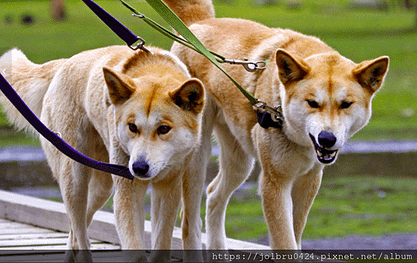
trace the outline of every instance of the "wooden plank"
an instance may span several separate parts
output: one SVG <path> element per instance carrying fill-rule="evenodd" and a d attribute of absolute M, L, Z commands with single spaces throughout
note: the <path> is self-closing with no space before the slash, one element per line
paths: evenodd
<path fill-rule="evenodd" d="M 0 234 L 3 229 L 12 229 L 25 228 L 29 228 L 33 227 L 33 226 L 26 224 L 15 222 L 10 221 L 7 223 L 0 224 Z"/>
<path fill-rule="evenodd" d="M 121 244 L 119 239 L 116 228 L 116 222 L 115 215 L 112 213 L 101 211 L 97 211 L 94 216 L 91 224 L 88 230 L 88 234 L 90 238 L 96 238 L 96 239 L 108 242 L 115 244 Z M 150 244 L 150 230 L 145 228 L 145 240 L 148 240 Z"/>
<path fill-rule="evenodd" d="M 51 254 L 37 255 L 30 255 L 22 254 L 6 256 L 0 256 L 0 261 L 3 262 L 64 262 L 65 258 L 65 254 L 63 253 L 49 253 Z"/>
<path fill-rule="evenodd" d="M 67 245 L 46 245 L 42 246 L 33 246 L 17 247 L 13 247 L 13 249 L 4 247 L 0 247 L 0 254 L 4 254 L 4 250 L 6 254 L 10 254 L 17 253 L 14 251 L 18 250 L 23 251 L 29 251 L 46 250 L 44 251 L 53 250 L 58 250 L 64 251 L 68 249 Z M 121 248 L 119 247 L 121 246 L 108 243 L 100 243 L 96 244 L 91 244 L 90 250 L 117 250 Z M 34 252 L 29 252 L 32 253 Z"/>
<path fill-rule="evenodd" d="M 61 203 L 31 197 L 0 190 L 0 218 L 31 224 L 56 230 L 69 232 L 69 230 L 67 218 L 64 205 Z"/>
<path fill-rule="evenodd" d="M 57 251 L 54 253 L 50 251 L 42 255 L 36 255 L 24 253 L 19 255 L 0 256 L 0 262 L 59 262 L 64 262 L 65 258 L 65 251 Z M 116 252 L 111 251 L 105 252 L 100 251 L 96 252 L 93 249 L 92 254 L 93 258 L 93 262 L 125 262 L 125 258 L 123 258 L 123 254 L 119 251 L 114 251 Z"/>
<path fill-rule="evenodd" d="M 65 210 L 64 204 L 57 202 L 21 195 L 0 190 L 0 218 L 12 220 L 24 223 L 32 224 L 50 229 L 68 232 L 68 221 Z M 94 216 L 93 221 L 88 231 L 90 238 L 92 238 L 116 244 L 120 244 L 115 225 L 115 216 L 111 213 L 102 211 L 98 211 Z M 249 242 L 231 239 L 227 239 L 227 245 L 229 249 L 244 250 L 250 249 L 269 250 L 268 246 L 261 245 Z M 180 228 L 176 227 L 174 229 L 172 244 L 172 249 L 182 249 L 182 236 Z M 145 244 L 151 244 L 151 225 L 150 221 L 145 221 Z M 207 238 L 205 233 L 202 233 L 203 249 L 205 246 Z"/>
<path fill-rule="evenodd" d="M 19 234 L 14 234 L 4 235 L 0 235 L 0 240 L 9 240 L 16 239 L 14 240 L 21 239 L 27 239 L 46 238 L 51 238 L 64 237 L 68 238 L 68 233 L 59 232 L 55 232 L 51 230 L 45 230 L 49 232 L 47 232 L 39 234 L 38 233 L 32 234 L 33 233 L 25 234 L 27 233 Z"/>
<path fill-rule="evenodd" d="M 29 227 L 29 228 L 10 229 L 3 229 L 2 231 L 2 235 L 18 234 L 22 234 L 39 233 L 50 233 L 51 230 L 44 229 L 40 228 L 33 227 Z"/>
<path fill-rule="evenodd" d="M 66 245 L 68 240 L 68 237 L 60 237 L 56 238 L 45 238 L 25 239 L 1 240 L 0 241 L 0 247 L 19 247 L 32 246 L 53 245 Z M 91 240 L 91 244 L 99 243 L 103 243 L 101 241 L 95 240 Z"/>
<path fill-rule="evenodd" d="M 48 245 L 53 245 L 60 244 L 64 245 L 68 242 L 68 238 L 49 238 L 47 239 L 29 239 L 5 240 L 1 240 L 0 243 L 0 247 L 5 247 L 9 248 L 16 247 L 33 246 Z"/>

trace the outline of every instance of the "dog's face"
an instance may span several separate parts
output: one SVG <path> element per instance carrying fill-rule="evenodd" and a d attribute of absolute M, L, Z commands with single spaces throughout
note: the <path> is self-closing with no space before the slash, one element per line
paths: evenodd
<path fill-rule="evenodd" d="M 152 179 L 159 180 L 163 179 L 173 167 L 178 167 L 197 143 L 201 120 L 201 113 L 204 103 L 204 92 L 203 85 L 199 80 L 176 76 L 153 77 L 145 75 L 139 78 L 133 79 L 123 74 L 115 72 L 105 67 L 103 70 L 111 101 L 114 106 L 114 113 L 117 138 L 122 149 L 130 156 L 129 163 L 129 168 L 132 175 L 141 180 L 148 180 Z"/>
<path fill-rule="evenodd" d="M 290 139 L 301 145 L 314 147 L 319 163 L 330 164 L 334 162 L 340 149 L 350 137 L 368 123 L 371 116 L 371 101 L 375 92 L 379 89 L 382 84 L 387 71 L 389 61 L 388 57 L 381 57 L 377 59 L 356 64 L 336 53 L 322 54 L 316 55 L 303 60 L 292 55 L 281 49 L 276 52 L 276 59 L 280 80 L 284 87 L 281 91 L 282 104 L 285 121 L 285 133 Z"/>

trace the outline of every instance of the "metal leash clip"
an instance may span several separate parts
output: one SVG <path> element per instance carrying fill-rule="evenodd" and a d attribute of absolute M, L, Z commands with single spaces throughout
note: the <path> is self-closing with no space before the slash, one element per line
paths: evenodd
<path fill-rule="evenodd" d="M 271 107 L 269 106 L 265 103 L 261 101 L 257 101 L 259 102 L 254 106 L 257 113 L 258 121 L 259 124 L 264 128 L 274 127 L 277 128 L 282 128 L 283 123 L 284 121 L 284 117 L 282 113 L 282 109 L 281 105 L 279 105 L 275 107 Z"/>
<path fill-rule="evenodd" d="M 250 61 L 246 58 L 243 59 L 245 60 L 224 59 L 225 64 L 226 63 L 233 64 L 238 64 L 242 65 L 245 69 L 245 70 L 249 72 L 253 72 L 257 70 L 262 70 L 266 68 L 266 61 L 255 61 L 257 62 Z M 259 66 L 259 64 L 263 64 L 263 66 Z"/>
<path fill-rule="evenodd" d="M 131 49 L 135 51 L 139 49 L 140 49 L 153 55 L 154 53 L 149 49 L 145 47 L 145 45 L 146 41 L 142 38 L 138 36 L 137 37 L 138 41 L 139 41 L 141 42 L 136 45 L 132 44 L 133 45 L 128 45 Z"/>

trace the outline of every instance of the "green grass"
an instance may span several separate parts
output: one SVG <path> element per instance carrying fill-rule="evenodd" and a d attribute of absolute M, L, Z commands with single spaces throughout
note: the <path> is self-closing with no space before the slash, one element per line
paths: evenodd
<path fill-rule="evenodd" d="M 304 238 L 309 239 L 320 237 L 339 237 L 349 235 L 381 235 L 397 233 L 417 233 L 417 223 L 414 219 L 417 215 L 415 207 L 417 199 L 415 195 L 415 189 L 417 189 L 417 178 L 392 178 L 376 177 L 348 176 L 350 177 L 332 178 L 324 178 L 323 184 L 321 188 L 311 211 L 305 231 Z"/>
<path fill-rule="evenodd" d="M 2 112 L 1 113 L 2 108 L 0 104 L 0 147 L 6 147 L 18 145 L 33 146 L 40 146 L 40 143 L 38 138 L 28 136 L 25 132 L 21 131 L 16 131 L 16 130 L 7 120 L 7 119 Z"/>
<path fill-rule="evenodd" d="M 310 212 L 307 224 L 302 239 L 313 239 L 339 237 L 344 237 L 353 235 L 366 236 L 377 236 L 400 233 L 417 233 L 417 224 L 415 220 L 417 213 L 415 206 L 417 199 L 415 195 L 415 189 L 417 189 L 417 178 L 385 178 L 369 176 L 350 176 L 348 177 L 324 177 L 321 188 Z M 226 229 L 228 237 L 239 239 L 255 241 L 267 235 L 267 227 L 263 215 L 260 197 L 256 195 L 256 188 L 233 195 L 227 210 Z"/>
<path fill-rule="evenodd" d="M 124 44 L 111 30 L 94 15 L 82 1 L 78 0 L 66 0 L 66 8 L 68 17 L 65 21 L 57 22 L 53 21 L 50 14 L 50 5 L 49 1 L 26 1 L 4 2 L 0 3 L 1 12 L 0 15 L 0 30 L 2 37 L 0 40 L 0 52 L 2 53 L 13 47 L 19 47 L 34 63 L 43 63 L 50 60 L 65 57 L 70 57 L 82 51 L 95 48 L 111 45 Z M 95 1 L 118 19 L 136 34 L 141 36 L 147 40 L 149 45 L 154 45 L 167 49 L 171 46 L 172 42 L 168 40 L 142 22 L 137 18 L 131 17 L 131 12 L 124 7 L 118 0 L 104 1 Z M 140 11 L 153 16 L 157 16 L 153 10 L 144 3 L 131 1 Z M 36 21 L 31 25 L 23 25 L 20 21 L 22 14 L 29 14 L 33 16 Z M 8 15 L 13 18 L 13 24 L 5 24 L 3 20 Z M 154 19 L 164 24 L 161 19 L 157 18 Z"/>

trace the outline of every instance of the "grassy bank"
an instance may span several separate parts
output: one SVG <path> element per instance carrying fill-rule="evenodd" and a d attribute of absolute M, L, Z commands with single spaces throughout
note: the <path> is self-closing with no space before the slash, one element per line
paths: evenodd
<path fill-rule="evenodd" d="M 415 12 L 406 11 L 398 6 L 391 5 L 389 11 L 361 10 L 348 8 L 350 1 L 332 1 L 328 0 L 306 1 L 297 9 L 290 9 L 284 0 L 273 6 L 256 6 L 249 0 L 220 1 L 215 0 L 217 17 L 238 17 L 251 19 L 273 27 L 290 28 L 308 34 L 318 36 L 345 56 L 356 62 L 375 58 L 382 55 L 388 55 L 391 59 L 390 68 L 385 85 L 374 100 L 372 121 L 352 139 L 359 140 L 398 139 L 417 139 L 417 88 L 417 81 L 415 77 L 417 69 L 417 33 L 414 29 Z M 84 50 L 115 44 L 123 44 L 81 1 L 67 0 L 66 4 L 68 19 L 62 22 L 54 22 L 50 15 L 49 1 L 8 1 L 0 3 L 0 54 L 13 47 L 18 47 L 24 51 L 30 59 L 37 63 L 42 63 L 56 58 L 69 57 Z M 121 5 L 118 0 L 97 0 L 99 4 L 122 22 L 134 32 L 147 40 L 149 45 L 153 45 L 168 49 L 172 42 L 162 36 L 139 20 L 130 16 L 130 12 Z M 130 1 L 136 8 L 164 25 L 166 25 L 159 17 L 144 1 Z M 34 22 L 30 25 L 21 23 L 21 17 L 26 14 L 33 16 Z M 0 145 L 8 145 L 18 143 L 7 138 Z M 10 24 L 5 22 L 6 16 L 12 19 Z"/>
<path fill-rule="evenodd" d="M 339 237 L 344 237 L 353 235 L 366 236 L 375 236 L 399 233 L 417 233 L 417 224 L 414 219 L 417 215 L 415 208 L 415 191 L 417 184 L 417 178 L 381 178 L 369 176 L 362 177 L 356 176 L 351 176 L 344 178 L 331 178 L 325 176 L 320 190 L 309 215 L 308 221 L 302 239 L 313 239 Z M 232 198 L 227 212 L 226 227 L 228 235 L 233 238 L 256 241 L 261 237 L 266 238 L 267 228 L 264 221 L 260 198 L 256 193 L 256 189 L 237 192 Z"/>

